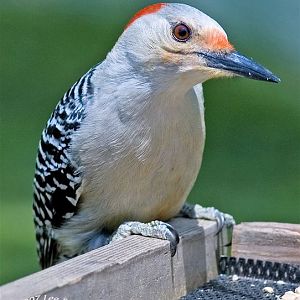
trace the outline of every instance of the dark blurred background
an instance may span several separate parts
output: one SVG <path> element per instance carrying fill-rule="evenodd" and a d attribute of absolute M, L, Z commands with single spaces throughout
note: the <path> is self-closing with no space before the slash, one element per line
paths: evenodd
<path fill-rule="evenodd" d="M 214 206 L 235 216 L 237 221 L 271 221 L 300 223 L 300 48 L 300 0 L 264 0 L 241 1 L 237 0 L 216 0 L 180 1 L 197 7 L 218 21 L 227 32 L 230 40 L 240 52 L 252 57 L 270 69 L 282 79 L 279 85 L 242 79 L 213 80 L 205 84 L 207 139 L 203 165 L 197 182 L 189 198 L 206 206 Z M 1 117 L 1 163 L 0 268 L 0 283 L 4 283 L 38 270 L 32 221 L 32 181 L 37 146 L 41 132 L 55 105 L 66 90 L 88 69 L 102 59 L 112 47 L 129 19 L 137 10 L 156 1 L 108 0 L 95 1 L 61 0 L 38 1 L 28 0 L 1 1 L 0 7 Z"/>

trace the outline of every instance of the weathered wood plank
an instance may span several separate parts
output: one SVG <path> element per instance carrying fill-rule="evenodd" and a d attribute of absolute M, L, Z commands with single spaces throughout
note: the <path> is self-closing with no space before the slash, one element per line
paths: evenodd
<path fill-rule="evenodd" d="M 172 259 L 170 256 L 169 243 L 165 241 L 137 236 L 133 236 L 90 252 L 60 264 L 0 287 L 1 299 L 18 299 L 23 300 L 34 296 L 43 295 L 39 298 L 43 300 L 53 296 L 60 300 L 89 299 L 177 299 L 217 275 L 216 256 L 216 222 L 192 220 L 181 218 L 176 218 L 171 223 L 178 231 L 181 237 L 176 254 Z"/>
<path fill-rule="evenodd" d="M 242 223 L 234 227 L 232 245 L 232 255 L 238 257 L 250 258 L 296 264 L 300 264 L 300 224 L 290 224 L 262 222 L 254 222 L 250 223 Z"/>

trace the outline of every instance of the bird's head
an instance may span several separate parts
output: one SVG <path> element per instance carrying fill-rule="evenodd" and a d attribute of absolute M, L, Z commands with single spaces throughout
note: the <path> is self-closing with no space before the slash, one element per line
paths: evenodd
<path fill-rule="evenodd" d="M 236 75 L 253 79 L 262 80 L 273 82 L 279 82 L 280 80 L 268 70 L 250 59 L 237 52 L 228 40 L 225 32 L 218 23 L 200 11 L 192 7 L 183 4 L 157 3 L 141 10 L 131 19 L 119 40 L 119 47 L 135 67 L 139 68 L 141 72 L 151 72 L 160 77 L 165 76 L 171 78 L 174 76 L 183 76 L 193 78 L 192 84 L 203 82 L 207 79 L 224 76 L 232 76 Z"/>

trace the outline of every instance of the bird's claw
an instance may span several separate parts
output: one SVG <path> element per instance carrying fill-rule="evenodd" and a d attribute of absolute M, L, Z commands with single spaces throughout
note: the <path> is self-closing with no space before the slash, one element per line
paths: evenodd
<path fill-rule="evenodd" d="M 170 241 L 170 247 L 171 257 L 172 257 L 176 254 L 177 246 L 178 242 L 179 244 L 179 235 L 175 229 L 170 225 L 166 223 L 164 223 L 166 226 L 168 230 L 166 232 L 167 240 Z"/>
<path fill-rule="evenodd" d="M 164 222 L 156 220 L 148 223 L 144 223 L 133 221 L 135 222 L 126 222 L 120 225 L 118 229 L 114 232 L 110 238 L 109 243 L 114 241 L 119 240 L 131 235 L 139 235 L 167 240 L 170 242 L 170 246 L 171 256 L 174 256 L 176 252 L 177 246 L 179 242 L 179 236 L 176 230 L 170 225 Z"/>
<path fill-rule="evenodd" d="M 225 225 L 227 229 L 235 225 L 235 221 L 233 217 L 231 215 L 224 213 L 221 212 L 217 209 L 213 207 L 203 207 L 198 204 L 192 205 L 194 204 L 185 203 L 183 207 L 182 206 L 181 214 L 184 216 L 191 218 L 198 219 L 202 219 L 213 220 L 217 222 L 217 231 L 218 233 L 222 230 Z"/>
<path fill-rule="evenodd" d="M 217 223 L 217 233 L 219 233 L 224 227 L 229 228 L 236 224 L 234 218 L 230 215 L 229 214 L 220 212 L 219 210 L 215 209 L 215 216 Z M 212 209 L 214 209 L 213 206 Z"/>

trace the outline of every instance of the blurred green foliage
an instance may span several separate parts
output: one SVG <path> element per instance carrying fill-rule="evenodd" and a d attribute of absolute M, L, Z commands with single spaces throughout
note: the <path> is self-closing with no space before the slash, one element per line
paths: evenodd
<path fill-rule="evenodd" d="M 205 85 L 207 140 L 203 165 L 197 182 L 190 196 L 190 200 L 208 206 L 214 206 L 235 216 L 238 221 L 266 221 L 299 222 L 300 218 L 300 66 L 300 1 L 260 0 L 245 1 L 235 0 L 178 1 L 196 6 L 217 20 L 229 34 L 229 38 L 240 52 L 253 57 L 281 77 L 282 83 L 277 85 L 243 79 L 209 81 Z M 58 1 L 12 0 L 0 3 L 1 125 L 1 163 L 0 267 L 0 284 L 38 270 L 31 213 L 32 193 L 32 180 L 37 146 L 42 128 L 60 97 L 88 68 L 103 59 L 121 33 L 130 16 L 144 6 L 155 2 L 126 0 L 118 1 L 86 1 L 72 0 Z"/>

